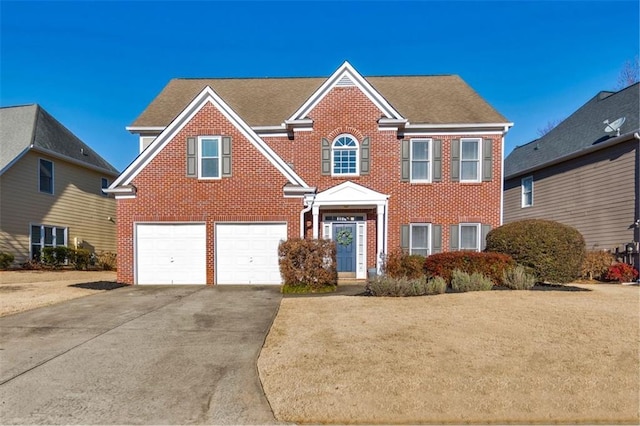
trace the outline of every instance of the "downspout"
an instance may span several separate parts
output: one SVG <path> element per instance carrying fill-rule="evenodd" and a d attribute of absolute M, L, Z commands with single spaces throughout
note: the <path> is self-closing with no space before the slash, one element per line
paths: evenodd
<path fill-rule="evenodd" d="M 636 189 L 636 202 L 637 204 L 636 209 L 637 215 L 635 224 L 636 224 L 635 236 L 637 236 L 638 241 L 634 241 L 636 254 L 635 265 L 636 269 L 640 270 L 640 196 L 638 196 L 638 189 Z M 638 142 L 636 157 L 636 161 L 640 161 L 640 133 L 634 132 L 633 136 Z M 640 172 L 636 172 L 636 179 L 640 179 Z M 636 188 L 640 188 L 640 182 L 636 181 Z M 636 164 L 636 170 L 640 169 L 640 164 Z M 640 278 L 639 276 L 637 282 L 640 283 Z"/>
<path fill-rule="evenodd" d="M 312 209 L 314 202 L 316 194 L 313 194 L 310 202 L 307 207 L 304 208 L 300 213 L 300 238 L 303 239 L 305 238 L 305 226 L 304 215 Z M 307 200 L 305 196 L 305 198 L 305 203 Z"/>

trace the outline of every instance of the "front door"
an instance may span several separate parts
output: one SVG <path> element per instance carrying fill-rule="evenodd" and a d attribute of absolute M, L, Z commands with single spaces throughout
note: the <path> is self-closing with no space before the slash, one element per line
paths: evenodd
<path fill-rule="evenodd" d="M 336 256 L 337 260 L 337 269 L 339 277 L 355 277 L 356 269 L 356 223 L 333 223 L 333 240 L 336 242 L 337 250 Z"/>

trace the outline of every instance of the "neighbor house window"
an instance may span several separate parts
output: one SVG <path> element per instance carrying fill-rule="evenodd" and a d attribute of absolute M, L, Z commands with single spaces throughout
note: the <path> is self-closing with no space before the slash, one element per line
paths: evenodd
<path fill-rule="evenodd" d="M 469 223 L 465 224 L 460 224 L 459 226 L 460 250 L 471 251 L 480 251 L 480 224 L 474 224 Z"/>
<path fill-rule="evenodd" d="M 431 139 L 411 139 L 411 151 L 410 155 L 411 161 L 411 182 L 431 182 Z"/>
<path fill-rule="evenodd" d="M 409 250 L 410 254 L 426 256 L 430 255 L 430 248 L 429 244 L 430 240 L 430 224 L 410 224 L 410 233 Z"/>
<path fill-rule="evenodd" d="M 333 142 L 332 149 L 332 162 L 333 166 L 332 173 L 334 175 L 356 175 L 359 173 L 358 166 L 358 142 L 350 136 L 344 135 L 339 137 Z"/>
<path fill-rule="evenodd" d="M 108 188 L 109 186 L 109 182 L 107 178 L 101 178 L 101 189 L 103 190 Z M 110 195 L 101 190 L 102 195 L 107 197 Z"/>
<path fill-rule="evenodd" d="M 521 181 L 522 195 L 522 200 L 521 207 L 529 207 L 533 205 L 533 176 L 523 178 Z"/>
<path fill-rule="evenodd" d="M 42 248 L 46 247 L 67 246 L 67 228 L 61 227 L 42 225 L 32 225 L 30 234 L 31 246 L 31 258 L 33 259 L 40 260 L 41 256 Z"/>
<path fill-rule="evenodd" d="M 45 159 L 39 159 L 39 191 L 45 193 L 49 194 L 53 194 L 54 182 L 54 171 L 53 162 Z"/>
<path fill-rule="evenodd" d="M 199 137 L 198 150 L 199 165 L 198 172 L 198 177 L 204 179 L 220 179 L 220 165 L 221 161 L 220 150 L 220 137 Z"/>
<path fill-rule="evenodd" d="M 480 181 L 480 139 L 461 139 L 460 174 L 460 180 L 464 182 L 476 182 Z"/>

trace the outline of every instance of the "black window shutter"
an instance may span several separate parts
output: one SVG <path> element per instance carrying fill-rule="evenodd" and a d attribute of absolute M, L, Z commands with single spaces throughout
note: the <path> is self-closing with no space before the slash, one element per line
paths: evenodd
<path fill-rule="evenodd" d="M 431 254 L 442 253 L 442 225 L 432 225 L 432 231 Z"/>
<path fill-rule="evenodd" d="M 442 140 L 433 140 L 432 145 L 433 143 L 433 182 L 440 182 L 442 179 Z"/>
<path fill-rule="evenodd" d="M 222 153 L 221 157 L 222 163 L 222 170 L 221 177 L 230 177 L 232 174 L 232 138 L 229 136 L 222 136 L 222 145 L 221 149 Z"/>
<path fill-rule="evenodd" d="M 400 243 L 401 249 L 405 252 L 409 252 L 410 237 L 409 236 L 410 229 L 409 225 L 401 225 L 400 229 L 401 231 L 400 239 Z"/>
<path fill-rule="evenodd" d="M 482 231 L 481 247 L 481 251 L 484 251 L 486 248 L 486 238 L 488 234 L 491 230 L 492 229 L 491 225 L 487 224 L 482 224 L 482 228 L 481 233 Z"/>
<path fill-rule="evenodd" d="M 493 158 L 492 151 L 493 139 L 483 139 L 483 153 L 482 176 L 482 181 L 491 181 L 493 173 Z"/>
<path fill-rule="evenodd" d="M 187 177 L 197 177 L 198 172 L 197 163 L 197 138 L 191 137 L 187 138 L 186 173 Z"/>
<path fill-rule="evenodd" d="M 361 145 L 360 154 L 361 159 L 360 162 L 360 175 L 368 175 L 370 172 L 370 137 L 365 137 L 362 141 Z"/>
<path fill-rule="evenodd" d="M 410 140 L 401 140 L 401 181 L 406 182 L 410 181 Z"/>
<path fill-rule="evenodd" d="M 321 162 L 322 175 L 331 175 L 331 144 L 326 138 L 322 138 L 321 155 L 322 153 Z"/>
<path fill-rule="evenodd" d="M 460 139 L 451 139 L 451 181 L 460 181 Z"/>
<path fill-rule="evenodd" d="M 450 251 L 458 251 L 459 249 L 459 227 L 456 223 L 456 225 L 450 225 Z"/>

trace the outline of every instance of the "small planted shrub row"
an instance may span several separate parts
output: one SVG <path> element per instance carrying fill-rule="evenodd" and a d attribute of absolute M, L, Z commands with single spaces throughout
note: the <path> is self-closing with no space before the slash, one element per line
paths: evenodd
<path fill-rule="evenodd" d="M 458 292 L 479 291 L 487 291 L 492 289 L 494 284 L 493 281 L 481 273 L 475 272 L 470 274 L 466 272 L 457 269 L 452 272 L 451 286 L 453 290 Z"/>
<path fill-rule="evenodd" d="M 283 292 L 318 292 L 334 290 L 337 284 L 336 251 L 335 242 L 328 240 L 314 240 L 297 238 L 280 242 L 278 250 L 280 272 L 283 279 Z"/>
<path fill-rule="evenodd" d="M 413 279 L 422 277 L 424 274 L 424 267 L 425 257 L 421 255 L 411 255 L 400 249 L 398 249 L 388 254 L 385 259 L 383 270 L 384 274 L 394 278 L 407 277 Z"/>
<path fill-rule="evenodd" d="M 606 279 L 613 281 L 624 282 L 630 282 L 635 280 L 639 277 L 639 272 L 632 266 L 625 263 L 615 263 L 617 264 L 610 265 L 606 274 Z"/>
<path fill-rule="evenodd" d="M 529 290 L 535 285 L 536 281 L 535 275 L 528 273 L 526 269 L 522 265 L 518 265 L 515 267 L 504 271 L 502 283 L 508 288 L 515 290 Z"/>
<path fill-rule="evenodd" d="M 516 262 L 508 255 L 499 253 L 481 252 L 470 252 L 459 251 L 455 252 L 438 253 L 427 257 L 424 263 L 424 270 L 428 278 L 438 276 L 443 278 L 451 284 L 453 276 L 453 271 L 456 270 L 470 274 L 479 273 L 490 279 L 496 285 L 500 285 L 505 271 L 516 266 Z"/>
<path fill-rule="evenodd" d="M 116 253 L 110 252 L 102 252 L 96 256 L 96 264 L 99 269 L 106 271 L 112 271 L 117 269 L 117 258 Z"/>
<path fill-rule="evenodd" d="M 0 252 L 0 269 L 4 270 L 9 268 L 13 262 L 14 262 L 15 258 L 13 254 L 4 252 Z"/>
<path fill-rule="evenodd" d="M 598 250 L 600 251 L 587 251 L 582 264 L 581 273 L 582 278 L 591 280 L 595 279 L 600 280 L 604 280 L 610 267 L 615 263 L 615 256 L 610 252 Z"/>
<path fill-rule="evenodd" d="M 89 266 L 93 264 L 93 258 L 92 254 L 89 250 L 80 248 L 76 249 L 63 246 L 59 246 L 55 247 L 43 247 L 41 254 L 41 260 L 45 265 L 56 269 L 67 263 L 71 264 L 76 270 L 88 270 Z"/>
<path fill-rule="evenodd" d="M 486 250 L 510 255 L 519 264 L 536 272 L 537 280 L 555 283 L 567 283 L 579 277 L 585 254 L 585 242 L 583 236 L 574 228 L 557 222 L 546 220 L 533 219 L 513 222 L 501 226 L 490 231 L 486 239 Z"/>
<path fill-rule="evenodd" d="M 428 280 L 423 276 L 416 278 L 410 278 L 405 276 L 399 277 L 393 277 L 389 275 L 382 275 L 369 279 L 367 286 L 367 293 L 376 296 L 382 297 L 386 296 L 391 297 L 401 297 L 440 294 L 445 292 L 447 285 L 444 279 L 440 277 L 435 277 Z"/>

